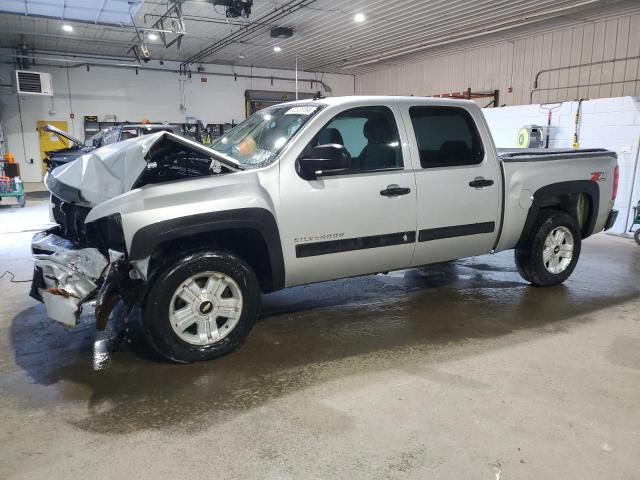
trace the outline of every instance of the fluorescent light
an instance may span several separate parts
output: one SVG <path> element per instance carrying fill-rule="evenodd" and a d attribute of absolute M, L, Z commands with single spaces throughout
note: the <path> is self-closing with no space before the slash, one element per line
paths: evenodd
<path fill-rule="evenodd" d="M 276 46 L 273 47 L 273 51 L 277 53 L 281 52 L 282 50 L 282 48 L 281 47 L 276 45 Z"/>
<path fill-rule="evenodd" d="M 72 32 L 74 30 L 73 26 L 68 24 L 64 24 L 62 27 L 62 29 L 66 32 Z"/>
<path fill-rule="evenodd" d="M 154 41 L 158 39 L 158 35 L 156 33 L 152 32 L 147 34 L 147 38 L 152 41 Z"/>
<path fill-rule="evenodd" d="M 245 57 L 245 55 L 243 54 L 239 54 L 239 58 L 242 59 L 246 58 Z"/>
<path fill-rule="evenodd" d="M 354 16 L 354 21 L 357 23 L 361 23 L 365 21 L 366 20 L 366 16 L 362 13 L 356 13 Z"/>

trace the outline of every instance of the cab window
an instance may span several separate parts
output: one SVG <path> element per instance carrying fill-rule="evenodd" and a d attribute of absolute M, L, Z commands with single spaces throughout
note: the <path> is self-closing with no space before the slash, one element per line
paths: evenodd
<path fill-rule="evenodd" d="M 369 107 L 359 107 L 347 110 L 339 114 L 326 124 L 312 141 L 308 149 L 315 146 L 329 144 L 336 144 L 343 145 L 349 153 L 352 159 L 352 171 L 371 171 L 402 168 L 403 164 L 400 141 L 397 127 L 393 113 L 388 107 L 380 106 L 373 106 Z"/>
<path fill-rule="evenodd" d="M 415 134 L 422 168 L 432 168 L 481 164 L 484 157 L 484 152 L 481 140 L 474 121 L 468 111 L 462 108 L 455 107 L 413 106 L 409 111 Z"/>
<path fill-rule="evenodd" d="M 130 129 L 123 129 L 121 133 L 120 140 L 121 141 L 122 141 L 130 139 L 135 138 L 138 136 L 138 131 L 134 128 Z"/>

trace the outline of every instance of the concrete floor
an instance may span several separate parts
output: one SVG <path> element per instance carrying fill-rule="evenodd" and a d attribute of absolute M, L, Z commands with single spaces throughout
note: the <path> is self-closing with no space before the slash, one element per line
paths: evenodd
<path fill-rule="evenodd" d="M 89 325 L 70 332 L 46 319 L 43 306 L 27 297 L 29 283 L 13 284 L 0 279 L 0 479 L 206 478 L 239 479 L 381 479 L 385 478 L 500 479 L 638 479 L 640 468 L 640 248 L 633 241 L 600 234 L 586 241 L 577 271 L 565 285 L 548 289 L 528 287 L 516 273 L 510 252 L 430 268 L 339 281 L 288 290 L 264 297 L 263 315 L 246 345 L 238 353 L 210 363 L 181 366 L 159 362 L 135 339 L 94 368 L 94 331 Z M 0 206 L 0 270 L 11 269 L 21 280 L 31 276 L 28 243 L 32 233 L 46 222 L 46 201 L 29 199 L 27 209 Z"/>

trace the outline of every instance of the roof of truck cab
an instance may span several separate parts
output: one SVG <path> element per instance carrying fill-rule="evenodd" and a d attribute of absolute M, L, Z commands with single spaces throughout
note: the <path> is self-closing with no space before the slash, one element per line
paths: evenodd
<path fill-rule="evenodd" d="M 406 96 L 370 96 L 356 96 L 349 96 L 327 97 L 315 100 L 308 99 L 289 102 L 286 102 L 287 105 L 316 103 L 330 106 L 337 105 L 355 105 L 371 103 L 401 103 L 420 104 L 427 105 L 431 104 L 436 105 L 471 105 L 478 107 L 477 103 L 470 100 L 466 100 L 436 97 Z"/>

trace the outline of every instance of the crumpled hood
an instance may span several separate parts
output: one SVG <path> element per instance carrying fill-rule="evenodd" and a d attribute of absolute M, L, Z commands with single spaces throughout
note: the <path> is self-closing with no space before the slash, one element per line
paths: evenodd
<path fill-rule="evenodd" d="M 150 160 L 149 153 L 154 147 L 159 147 L 166 142 L 179 144 L 183 148 L 219 161 L 235 170 L 242 169 L 235 160 L 189 139 L 167 132 L 155 133 L 104 146 L 81 156 L 74 161 L 56 168 L 45 177 L 45 183 L 50 192 L 63 201 L 84 204 L 88 206 L 94 206 L 131 190 L 134 186 Z"/>

